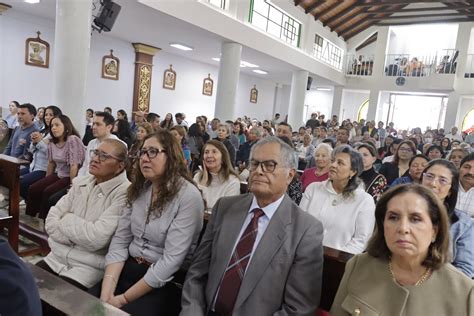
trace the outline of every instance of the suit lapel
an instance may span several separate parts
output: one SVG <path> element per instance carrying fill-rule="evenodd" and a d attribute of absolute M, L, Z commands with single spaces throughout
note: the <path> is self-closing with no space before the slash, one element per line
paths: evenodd
<path fill-rule="evenodd" d="M 290 209 L 293 208 L 291 200 L 286 194 L 285 197 L 270 221 L 252 257 L 244 277 L 234 308 L 238 308 L 246 299 L 250 294 L 262 276 L 275 255 L 287 237 L 286 231 L 287 225 L 291 223 L 291 213 Z"/>
<path fill-rule="evenodd" d="M 253 198 L 253 194 L 247 194 L 239 203 L 231 206 L 222 218 L 220 225 L 221 226 L 217 243 L 213 248 L 213 254 L 215 254 L 215 260 L 213 259 L 215 263 L 212 273 L 209 274 L 209 283 L 211 286 L 212 297 L 215 297 L 217 289 L 230 259 L 233 248 L 249 210 Z"/>

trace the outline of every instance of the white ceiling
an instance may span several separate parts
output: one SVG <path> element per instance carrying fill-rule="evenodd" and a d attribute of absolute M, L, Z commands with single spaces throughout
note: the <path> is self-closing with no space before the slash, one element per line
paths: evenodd
<path fill-rule="evenodd" d="M 218 66 L 218 62 L 212 60 L 213 57 L 219 57 L 221 44 L 229 40 L 210 32 L 143 5 L 134 0 L 114 0 L 123 7 L 111 32 L 99 35 L 95 32 L 93 36 L 111 36 L 129 42 L 140 42 L 161 48 L 163 51 L 204 63 Z M 297 68 L 285 62 L 256 51 L 248 47 L 243 47 L 241 59 L 260 66 L 260 69 L 267 71 L 269 75 L 261 75 L 253 73 L 251 69 L 241 67 L 241 73 L 260 78 L 268 79 L 281 84 L 290 84 L 292 71 Z M 55 10 L 56 0 L 43 0 L 38 4 L 28 4 L 21 0 L 2 0 L 13 7 L 9 10 L 15 10 L 52 20 L 55 20 Z M 313 88 L 317 86 L 331 86 L 335 83 L 310 73 L 313 78 Z M 169 46 L 173 41 L 193 47 L 193 51 L 185 52 Z M 94 5 L 98 8 L 99 0 L 93 0 Z"/>

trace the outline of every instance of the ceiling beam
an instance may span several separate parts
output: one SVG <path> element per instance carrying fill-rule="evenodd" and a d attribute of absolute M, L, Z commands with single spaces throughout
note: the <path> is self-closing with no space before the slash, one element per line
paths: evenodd
<path fill-rule="evenodd" d="M 357 46 L 355 50 L 356 52 L 375 42 L 376 42 L 378 35 L 376 32 L 374 35 L 373 35 L 364 42 L 358 46 Z"/>
<path fill-rule="evenodd" d="M 333 31 L 337 30 L 340 26 L 345 24 L 358 15 L 362 14 L 367 12 L 369 8 L 368 7 L 366 8 L 362 8 L 359 10 L 352 10 L 349 14 L 345 15 L 343 19 L 342 20 L 341 18 L 339 22 L 335 24 L 330 26 L 331 30 L 332 31 Z"/>
<path fill-rule="evenodd" d="M 355 28 L 347 30 L 345 36 L 339 35 L 343 37 L 345 41 L 346 41 L 359 33 L 367 29 L 371 26 L 376 24 L 378 22 L 376 21 L 365 21 L 369 23 L 360 24 L 359 26 L 365 25 L 364 26 L 364 27 L 359 29 Z"/>
<path fill-rule="evenodd" d="M 294 0 L 294 5 L 297 6 L 305 0 Z"/>
<path fill-rule="evenodd" d="M 459 6 L 457 7 L 433 7 L 425 8 L 427 7 L 421 8 L 410 8 L 399 10 L 388 9 L 386 10 L 373 10 L 369 12 L 373 13 L 377 13 L 381 14 L 388 13 L 406 13 L 415 12 L 436 11 L 445 11 L 449 10 L 453 11 L 458 10 L 470 10 L 474 9 L 474 6 Z"/>
<path fill-rule="evenodd" d="M 405 4 L 420 3 L 424 3 L 428 2 L 433 3 L 439 3 L 442 1 L 436 0 L 379 0 L 377 1 L 368 2 L 366 1 L 362 1 L 356 4 L 357 7 L 370 7 L 378 5 L 390 5 Z"/>
<path fill-rule="evenodd" d="M 385 23 L 381 22 L 375 24 L 378 26 L 396 26 L 403 25 L 422 24 L 426 24 L 447 23 L 451 23 L 470 22 L 474 22 L 474 18 L 457 18 L 453 19 L 439 19 L 423 21 L 405 21 L 389 22 Z"/>
<path fill-rule="evenodd" d="M 447 14 L 440 13 L 436 14 L 429 14 L 411 15 L 407 15 L 393 16 L 395 15 L 387 16 L 382 18 L 376 17 L 369 18 L 369 20 L 376 20 L 374 19 L 383 20 L 399 20 L 413 18 L 420 18 L 441 17 L 455 17 L 470 16 L 474 16 L 474 13 L 453 13 Z"/>
<path fill-rule="evenodd" d="M 357 2 L 349 6 L 345 9 L 333 16 L 329 18 L 323 22 L 323 26 L 326 26 L 331 23 L 335 21 L 341 17 L 352 11 L 352 10 L 356 8 L 355 4 L 357 3 Z M 361 8 L 360 10 L 362 10 Z"/>
<path fill-rule="evenodd" d="M 317 20 L 322 16 L 323 16 L 332 10 L 336 9 L 339 6 L 345 2 L 341 0 L 338 0 L 338 1 L 322 10 L 318 13 L 314 14 L 314 19 Z"/>
<path fill-rule="evenodd" d="M 307 14 L 311 12 L 315 9 L 319 7 L 325 3 L 326 1 L 327 0 L 323 0 L 317 1 L 319 0 L 314 0 L 314 2 L 309 6 L 305 9 L 305 13 Z"/>

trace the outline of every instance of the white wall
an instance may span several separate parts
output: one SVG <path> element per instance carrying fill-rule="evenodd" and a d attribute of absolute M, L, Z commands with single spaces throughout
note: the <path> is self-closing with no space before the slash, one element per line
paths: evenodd
<path fill-rule="evenodd" d="M 360 107 L 363 103 L 369 99 L 369 92 L 367 91 L 344 90 L 342 97 L 342 114 L 343 112 L 342 118 L 345 119 L 350 118 L 352 121 L 357 119 L 357 113 Z"/>
<path fill-rule="evenodd" d="M 333 97 L 333 91 L 326 91 L 310 90 L 306 92 L 305 105 L 308 105 L 308 109 L 307 116 L 304 120 L 305 121 L 311 117 L 311 113 L 319 111 L 321 115 L 324 114 L 326 118 L 330 117 L 332 105 Z"/>
<path fill-rule="evenodd" d="M 17 100 L 21 103 L 30 102 L 37 106 L 51 105 L 54 67 L 54 25 L 52 21 L 12 11 L 0 16 L 2 28 L 1 37 L 2 43 L 9 43 L 0 47 L 0 67 L 0 84 L 0 104 L 4 109 L 3 113 L 7 112 L 9 100 Z M 150 110 L 163 116 L 168 113 L 186 112 L 187 120 L 193 121 L 198 114 L 213 117 L 216 91 L 218 83 L 218 66 L 198 62 L 160 51 L 154 56 Z M 109 105 L 115 114 L 118 109 L 123 109 L 130 113 L 132 109 L 135 53 L 133 47 L 130 43 L 102 34 L 93 33 L 91 47 L 85 108 L 100 110 Z M 235 116 L 248 115 L 260 119 L 271 118 L 274 104 L 276 83 L 257 77 L 241 74 L 238 86 L 236 111 Z M 42 36 L 51 45 L 50 69 L 24 65 L 24 47 L 26 38 L 35 36 L 37 30 L 41 30 Z M 101 78 L 101 69 L 102 57 L 109 54 L 110 49 L 114 49 L 114 55 L 120 58 L 120 77 L 118 81 Z M 162 89 L 163 73 L 171 63 L 177 74 L 176 90 Z M 213 96 L 202 95 L 202 84 L 209 72 L 214 82 Z M 255 84 L 259 92 L 258 103 L 254 104 L 249 102 L 250 90 Z M 286 104 L 285 113 L 289 98 L 288 86 L 279 99 L 280 104 Z M 57 105 L 64 109 L 68 105 Z"/>

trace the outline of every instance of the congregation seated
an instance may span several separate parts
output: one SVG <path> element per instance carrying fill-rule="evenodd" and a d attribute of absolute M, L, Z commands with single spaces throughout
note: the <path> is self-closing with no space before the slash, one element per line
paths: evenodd
<path fill-rule="evenodd" d="M 450 229 L 452 264 L 470 278 L 474 278 L 474 219 L 471 219 L 469 215 L 461 210 L 456 208 L 457 199 L 459 188 L 459 172 L 452 162 L 442 159 L 437 159 L 429 162 L 423 173 L 422 184 L 431 190 L 446 207 Z"/>
<path fill-rule="evenodd" d="M 411 184 L 394 187 L 382 196 L 378 203 L 375 211 L 376 223 L 376 230 L 369 243 L 366 253 L 358 255 L 349 260 L 330 312 L 334 316 L 353 315 L 453 315 L 471 315 L 474 304 L 474 294 L 472 281 L 448 262 L 449 235 L 448 216 L 443 205 L 431 191 L 421 185 Z"/>
<path fill-rule="evenodd" d="M 459 147 L 457 147 L 452 149 L 447 157 L 447 159 L 453 163 L 459 170 L 461 163 L 461 162 L 465 157 L 469 155 L 469 153 L 466 149 Z"/>
<path fill-rule="evenodd" d="M 444 158 L 444 151 L 441 146 L 434 144 L 430 146 L 429 146 L 427 150 L 426 149 L 425 154 L 428 158 L 430 160 L 442 158 Z"/>
<path fill-rule="evenodd" d="M 29 147 L 31 142 L 31 133 L 38 131 L 34 123 L 34 119 L 36 115 L 36 109 L 31 103 L 26 103 L 18 106 L 17 121 L 18 119 L 18 126 L 14 128 L 12 135 L 3 153 L 10 156 L 23 159 L 27 153 Z"/>
<path fill-rule="evenodd" d="M 74 127 L 70 119 L 65 115 L 58 115 L 51 120 L 51 140 L 48 145 L 48 169 L 45 177 L 29 186 L 26 207 L 26 215 L 35 216 L 39 213 L 40 218 L 45 219 L 48 213 L 50 207 L 49 198 L 59 192 L 65 192 L 70 185 L 72 180 L 77 176 L 79 168 L 83 163 L 85 156 L 85 149 L 77 131 Z"/>
<path fill-rule="evenodd" d="M 64 198 L 59 201 L 49 212 L 45 224 L 45 229 L 49 236 L 48 240 L 51 251 L 38 265 L 48 271 L 59 276 L 68 282 L 84 290 L 88 289 L 97 284 L 103 278 L 105 254 L 118 224 L 122 211 L 125 206 L 127 189 L 130 183 L 126 178 L 127 149 L 123 143 L 117 140 L 107 139 L 102 142 L 98 148 L 90 152 L 89 175 L 75 178 L 71 188 Z"/>
<path fill-rule="evenodd" d="M 332 154 L 332 162 L 329 171 L 329 181 L 311 183 L 306 189 L 300 204 L 301 208 L 315 217 L 322 223 L 325 230 L 323 245 L 332 248 L 355 254 L 363 252 L 373 231 L 375 219 L 374 214 L 375 205 L 372 196 L 366 193 L 358 177 L 363 169 L 362 158 L 358 151 L 347 145 L 342 145 L 335 148 Z"/>
<path fill-rule="evenodd" d="M 223 144 L 216 140 L 209 140 L 204 146 L 202 152 L 202 170 L 200 170 L 195 174 L 194 179 L 202 193 L 203 198 L 206 206 L 206 210 L 210 211 L 218 199 L 225 196 L 240 195 L 240 181 L 238 176 L 233 169 L 227 150 Z"/>
<path fill-rule="evenodd" d="M 400 177 L 396 179 L 392 182 L 391 186 L 395 186 L 400 184 L 415 183 L 421 183 L 422 174 L 429 161 L 429 160 L 425 155 L 421 154 L 417 154 L 410 159 L 409 164 L 408 175 Z"/>
<path fill-rule="evenodd" d="M 327 180 L 329 176 L 329 170 L 331 159 L 331 154 L 333 149 L 329 144 L 321 143 L 315 148 L 313 158 L 315 163 L 315 167 L 306 168 L 300 178 L 303 188 L 303 193 L 310 183 L 317 182 L 321 182 Z"/>
<path fill-rule="evenodd" d="M 100 294 L 101 299 L 134 315 L 176 315 L 179 311 L 179 302 L 172 297 L 179 297 L 179 287 L 175 284 L 184 278 L 181 267 L 186 264 L 193 254 L 203 223 L 203 201 L 198 189 L 194 184 L 180 153 L 181 147 L 168 130 L 164 129 L 147 136 L 139 153 L 139 167 L 135 171 L 134 179 L 127 193 L 127 206 L 124 210 L 117 229 L 112 239 L 105 261 L 105 272 L 101 285 L 93 289 L 94 294 Z"/>
<path fill-rule="evenodd" d="M 45 110 L 43 118 L 43 129 L 38 132 L 33 132 L 31 135 L 31 143 L 28 150 L 32 158 L 29 168 L 24 168 L 20 170 L 21 177 L 20 178 L 20 194 L 22 198 L 26 200 L 28 191 L 30 185 L 43 178 L 44 178 L 47 172 L 48 164 L 48 145 L 51 139 L 50 130 L 51 121 L 56 116 L 57 116 L 63 113 L 57 106 L 48 106 Z"/>

